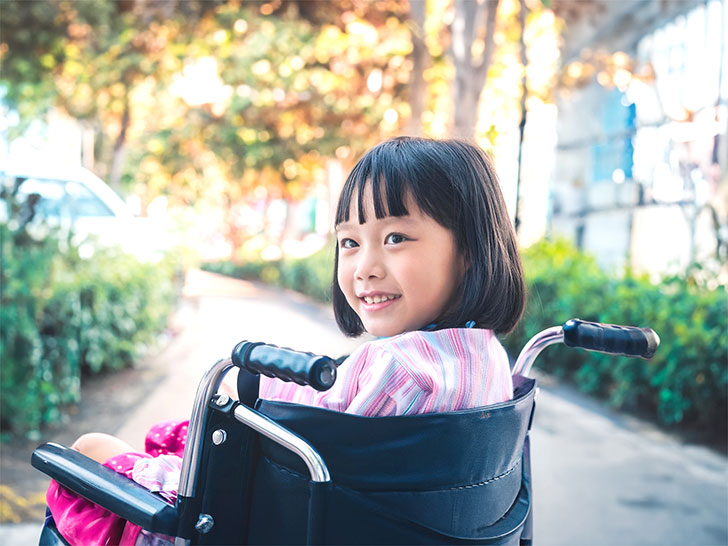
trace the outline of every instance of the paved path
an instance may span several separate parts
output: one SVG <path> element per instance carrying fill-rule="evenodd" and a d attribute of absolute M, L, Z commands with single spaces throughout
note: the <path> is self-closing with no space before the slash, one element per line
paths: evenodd
<path fill-rule="evenodd" d="M 728 545 L 728 459 L 707 449 L 684 444 L 646 424 L 605 411 L 599 405 L 543 377 L 532 435 L 537 544 L 611 545 L 664 544 Z M 182 309 L 187 327 L 164 352 L 161 363 L 169 371 L 116 434 L 134 445 L 140 445 L 148 425 L 163 418 L 187 417 L 198 379 L 213 362 L 227 355 L 240 339 L 258 340 L 336 356 L 349 352 L 361 341 L 347 339 L 338 332 L 330 310 L 294 293 L 277 291 L 253 284 L 193 271 L 185 288 L 188 304 Z M 37 543 L 37 525 L 0 525 L 0 545 L 12 546 Z"/>
<path fill-rule="evenodd" d="M 728 545 L 728 462 L 725 457 L 703 447 L 687 445 L 643 422 L 606 411 L 593 401 L 567 388 L 552 385 L 544 378 L 538 399 L 532 434 L 535 510 L 535 532 L 539 543 L 552 545 Z"/>

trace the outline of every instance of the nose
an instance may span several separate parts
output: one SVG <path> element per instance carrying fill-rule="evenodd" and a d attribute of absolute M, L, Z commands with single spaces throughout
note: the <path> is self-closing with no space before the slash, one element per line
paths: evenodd
<path fill-rule="evenodd" d="M 383 278 L 385 275 L 385 269 L 381 254 L 377 249 L 363 247 L 359 254 L 354 273 L 355 278 L 358 280 L 363 280 L 377 278 Z"/>

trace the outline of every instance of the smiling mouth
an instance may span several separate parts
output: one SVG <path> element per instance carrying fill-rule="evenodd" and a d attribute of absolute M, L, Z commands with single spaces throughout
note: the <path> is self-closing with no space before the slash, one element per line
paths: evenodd
<path fill-rule="evenodd" d="M 376 295 L 378 296 L 365 296 L 361 298 L 365 303 L 370 305 L 375 304 L 381 303 L 397 299 L 401 297 L 401 295 L 380 295 L 382 296 Z"/>

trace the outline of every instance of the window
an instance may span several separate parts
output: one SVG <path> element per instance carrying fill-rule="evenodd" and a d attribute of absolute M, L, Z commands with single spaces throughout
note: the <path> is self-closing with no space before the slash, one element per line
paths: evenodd
<path fill-rule="evenodd" d="M 621 172 L 622 180 L 632 178 L 633 162 L 633 138 L 635 130 L 636 109 L 635 104 L 627 101 L 625 94 L 615 88 L 609 95 L 603 106 L 600 118 L 600 126 L 606 139 L 591 146 L 592 163 L 591 182 L 599 182 L 613 179 L 615 172 Z"/>
<path fill-rule="evenodd" d="M 40 195 L 41 199 L 37 207 L 37 213 L 44 217 L 53 218 L 109 217 L 113 216 L 113 212 L 99 197 L 94 194 L 84 185 L 79 182 L 29 178 L 21 183 L 19 191 L 22 195 L 29 195 L 34 193 Z"/>

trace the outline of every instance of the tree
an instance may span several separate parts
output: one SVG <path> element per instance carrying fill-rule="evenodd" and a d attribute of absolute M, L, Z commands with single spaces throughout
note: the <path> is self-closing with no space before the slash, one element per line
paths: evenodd
<path fill-rule="evenodd" d="M 371 14 L 369 3 L 336 12 L 328 3 L 324 14 L 304 3 L 309 11 L 303 16 L 296 1 L 275 6 L 224 4 L 206 14 L 189 34 L 177 32 L 166 48 L 179 53 L 177 74 L 150 98 L 148 93 L 138 93 L 138 118 L 129 149 L 125 183 L 150 199 L 163 192 L 173 204 L 197 205 L 210 204 L 227 216 L 228 239 L 239 242 L 242 238 L 236 227 L 237 204 L 251 194 L 299 199 L 322 177 L 324 158 L 337 157 L 347 162 L 387 134 L 396 133 L 399 119 L 407 115 L 406 86 L 409 75 L 406 56 L 411 48 L 407 28 L 390 12 Z"/>
<path fill-rule="evenodd" d="M 409 25 L 412 43 L 412 51 L 411 55 L 412 63 L 409 88 L 410 98 L 410 115 L 407 127 L 407 134 L 418 136 L 422 134 L 422 117 L 425 107 L 425 101 L 426 83 L 424 77 L 424 70 L 431 60 L 426 43 L 425 38 L 426 0 L 410 0 L 410 18 Z"/>
<path fill-rule="evenodd" d="M 454 17 L 451 30 L 451 52 L 455 68 L 453 87 L 453 99 L 454 109 L 452 133 L 456 136 L 470 138 L 474 137 L 480 95 L 484 87 L 495 48 L 494 37 L 499 0 L 454 0 Z"/>
<path fill-rule="evenodd" d="M 87 27 L 106 28 L 112 15 L 112 4 L 106 0 L 90 0 L 86 2 L 74 3 L 52 0 L 48 2 L 18 1 L 3 1 L 0 7 L 0 81 L 3 91 L 3 100 L 7 106 L 18 112 L 21 121 L 12 134 L 18 134 L 33 120 L 43 115 L 57 103 L 58 97 L 55 80 L 68 58 L 69 47 L 75 47 L 78 36 Z"/>
<path fill-rule="evenodd" d="M 525 69 L 528 65 L 527 54 L 527 48 L 525 38 L 527 10 L 527 6 L 525 0 L 519 0 L 520 44 L 520 55 L 521 63 L 524 67 L 521 86 L 520 116 L 519 129 L 518 162 L 517 169 L 514 223 L 516 232 L 518 234 L 521 220 L 519 208 L 521 180 L 522 176 L 522 158 L 524 136 L 527 119 L 527 112 L 528 82 L 527 73 Z"/>
<path fill-rule="evenodd" d="M 60 108 L 76 119 L 101 128 L 102 158 L 101 165 L 105 165 L 110 184 L 119 190 L 129 126 L 133 118 L 130 95 L 139 83 L 151 77 L 161 82 L 170 77 L 169 68 L 173 68 L 165 51 L 170 29 L 180 29 L 180 24 L 165 25 L 160 23 L 176 12 L 178 19 L 193 22 L 218 2 L 195 3 L 178 0 L 162 0 L 152 3 L 135 0 L 124 2 L 108 0 L 90 0 L 82 2 L 65 2 L 58 0 L 43 2 L 9 0 L 2 3 L 2 31 L 0 83 L 6 88 L 6 103 L 20 114 L 20 121 L 15 132 L 22 132 L 29 122 L 41 116 L 54 106 Z"/>
<path fill-rule="evenodd" d="M 287 198 L 298 199 L 320 178 L 326 157 L 348 162 L 383 138 L 399 134 L 407 120 L 409 133 L 444 137 L 447 125 L 443 112 L 457 112 L 453 133 L 473 137 L 478 101 L 488 70 L 504 64 L 493 54 L 497 7 L 507 2 L 455 2 L 452 24 L 438 22 L 450 10 L 447 0 L 412 0 L 411 4 L 394 1 L 332 0 L 328 2 L 277 0 L 262 2 L 161 0 L 157 2 L 97 0 L 78 3 L 50 0 L 48 13 L 37 8 L 37 2 L 4 1 L 1 84 L 7 89 L 8 102 L 26 119 L 54 105 L 96 130 L 96 170 L 114 185 L 139 194 L 145 203 L 164 194 L 172 204 L 199 205 L 208 201 L 230 212 L 242 198 L 264 186 Z M 32 34 L 15 32 L 17 27 L 49 29 L 49 37 L 33 43 Z M 445 56 L 449 48 L 455 57 L 455 105 L 452 109 L 450 78 L 454 76 Z M 501 24 L 512 25 L 508 16 L 500 16 Z"/>

